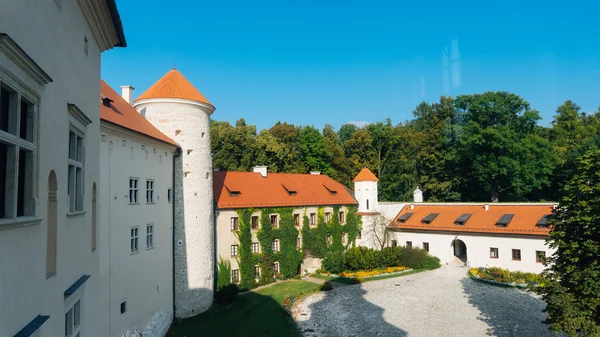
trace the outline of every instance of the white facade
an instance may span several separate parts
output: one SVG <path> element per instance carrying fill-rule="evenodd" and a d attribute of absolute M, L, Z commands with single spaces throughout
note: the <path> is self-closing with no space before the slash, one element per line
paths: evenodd
<path fill-rule="evenodd" d="M 214 282 L 215 255 L 212 183 L 212 158 L 210 142 L 210 116 L 214 110 L 213 105 L 189 100 L 164 98 L 166 99 L 145 99 L 136 101 L 133 106 L 164 134 L 177 142 L 181 147 L 180 157 L 176 157 L 174 190 L 175 214 L 174 249 L 175 271 L 175 316 L 181 318 L 189 317 L 202 313 L 212 305 Z"/>
<path fill-rule="evenodd" d="M 358 181 L 354 183 L 354 191 L 355 197 L 359 204 L 358 211 L 359 213 L 368 212 L 376 212 L 378 208 L 378 187 L 377 181 Z"/>
<path fill-rule="evenodd" d="M 428 243 L 430 254 L 439 258 L 442 264 L 446 264 L 456 258 L 455 255 L 462 255 L 461 257 L 469 267 L 499 267 L 511 270 L 539 273 L 545 268 L 541 262 L 536 260 L 536 251 L 544 252 L 546 256 L 552 255 L 554 250 L 545 245 L 545 237 L 535 236 L 522 236 L 501 234 L 497 235 L 487 234 L 476 234 L 457 232 L 440 233 L 420 231 L 420 232 L 404 230 L 400 231 L 392 230 L 389 245 L 407 246 L 407 241 L 411 243 L 412 247 L 424 248 L 423 243 Z M 521 260 L 513 260 L 512 249 L 520 250 Z M 498 253 L 497 258 L 492 258 L 490 250 L 495 247 Z M 461 251 L 461 241 L 466 247 L 466 252 Z M 455 240 L 461 240 L 455 244 Z"/>
<path fill-rule="evenodd" d="M 164 336 L 173 318 L 173 269 L 172 265 L 173 233 L 173 205 L 172 201 L 173 175 L 173 155 L 177 147 L 103 121 L 101 127 L 100 160 L 101 165 L 100 180 L 103 190 L 99 199 L 99 209 L 102 222 L 99 235 L 100 257 L 100 280 L 104 286 L 101 302 L 107 325 L 111 328 L 109 336 L 119 336 L 127 332 L 138 331 L 149 337 Z"/>
<path fill-rule="evenodd" d="M 97 319 L 99 312 L 98 301 L 99 277 L 98 272 L 99 252 L 94 241 L 93 229 L 98 221 L 93 200 L 99 180 L 99 112 L 98 97 L 101 52 L 119 43 L 106 1 L 69 1 L 33 1 L 2 1 L 0 13 L 0 81 L 4 90 L 0 94 L 9 96 L 11 114 L 18 110 L 21 116 L 29 115 L 30 121 L 27 142 L 22 141 L 11 132 L 0 131 L 0 142 L 9 148 L 0 161 L 7 169 L 3 178 L 4 212 L 0 219 L 0 336 L 13 336 L 23 329 L 39 315 L 44 322 L 35 331 L 37 337 L 65 336 L 66 323 L 68 336 L 80 332 L 82 336 L 107 336 L 108 330 Z M 19 181 L 15 174 L 21 174 L 24 194 L 23 200 L 15 186 Z M 25 158 L 24 170 L 18 169 L 16 153 Z M 20 102 L 25 102 L 27 113 L 13 108 L 21 107 Z M 69 143 L 72 139 L 74 146 L 70 161 Z M 22 151 L 15 153 L 15 142 Z M 73 178 L 70 194 L 69 177 Z M 76 132 L 80 137 L 71 136 L 71 131 Z M 69 176 L 69 169 L 78 173 Z"/>

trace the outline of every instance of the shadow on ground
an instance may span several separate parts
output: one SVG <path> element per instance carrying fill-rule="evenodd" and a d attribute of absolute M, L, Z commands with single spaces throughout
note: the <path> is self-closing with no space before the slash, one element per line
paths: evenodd
<path fill-rule="evenodd" d="M 478 319 L 484 322 L 489 326 L 487 336 L 509 337 L 534 336 L 538 337 L 555 336 L 559 336 L 550 332 L 547 325 L 543 323 L 546 314 L 542 312 L 546 305 L 542 300 L 534 297 L 526 293 L 513 288 L 496 286 L 480 282 L 475 281 L 469 278 L 465 278 L 461 280 L 463 291 L 467 297 L 470 304 L 477 308 L 480 312 Z"/>
<path fill-rule="evenodd" d="M 319 301 L 309 305 L 310 317 L 299 322 L 299 327 L 304 336 L 309 337 L 352 336 L 385 336 L 404 337 L 408 336 L 407 332 L 403 330 L 391 325 L 384 320 L 383 315 L 384 310 L 378 306 L 371 303 L 364 298 L 365 291 L 361 285 L 354 285 L 325 292 L 325 297 Z M 351 307 L 347 305 L 350 296 L 353 298 Z M 332 311 L 331 309 L 332 305 L 340 310 Z"/>

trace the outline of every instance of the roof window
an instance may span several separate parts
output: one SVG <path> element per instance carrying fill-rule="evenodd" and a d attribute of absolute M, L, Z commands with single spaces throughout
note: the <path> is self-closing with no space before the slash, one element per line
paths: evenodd
<path fill-rule="evenodd" d="M 397 220 L 398 223 L 404 223 L 415 213 L 409 212 L 406 213 L 400 216 Z"/>
<path fill-rule="evenodd" d="M 510 222 L 514 216 L 514 214 L 504 214 L 496 223 L 497 226 L 506 227 L 507 227 Z"/>
<path fill-rule="evenodd" d="M 551 216 L 550 214 L 546 214 L 548 215 L 543 215 L 537 223 L 536 225 L 537 227 L 546 228 L 550 227 L 549 221 Z"/>
<path fill-rule="evenodd" d="M 454 223 L 457 225 L 464 225 L 472 215 L 471 213 L 464 213 L 456 219 Z"/>
<path fill-rule="evenodd" d="M 421 220 L 422 223 L 429 224 L 440 214 L 438 213 L 431 213 Z"/>

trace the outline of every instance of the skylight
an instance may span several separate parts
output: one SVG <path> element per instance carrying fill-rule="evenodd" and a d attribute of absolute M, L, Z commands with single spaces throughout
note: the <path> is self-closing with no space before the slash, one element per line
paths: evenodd
<path fill-rule="evenodd" d="M 429 224 L 440 214 L 438 213 L 431 213 L 421 220 L 422 223 Z"/>
<path fill-rule="evenodd" d="M 501 226 L 504 227 L 508 226 L 508 225 L 514 216 L 514 214 L 504 214 L 496 223 L 497 226 Z"/>
<path fill-rule="evenodd" d="M 404 223 L 415 213 L 408 212 L 400 216 L 397 220 L 398 223 Z"/>
<path fill-rule="evenodd" d="M 551 216 L 550 214 L 546 215 L 543 215 L 539 221 L 537 222 L 536 226 L 541 227 L 548 227 L 550 226 L 549 222 L 548 222 Z"/>
<path fill-rule="evenodd" d="M 471 213 L 464 213 L 455 220 L 455 224 L 460 225 L 464 225 L 467 221 L 472 215 Z"/>

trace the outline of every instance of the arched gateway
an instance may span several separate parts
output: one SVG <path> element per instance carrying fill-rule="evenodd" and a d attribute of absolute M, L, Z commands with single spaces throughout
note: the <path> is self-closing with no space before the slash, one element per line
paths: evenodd
<path fill-rule="evenodd" d="M 466 245 L 463 241 L 459 239 L 454 239 L 451 245 L 453 256 L 457 257 L 460 260 L 465 263 L 467 262 L 467 249 Z"/>

